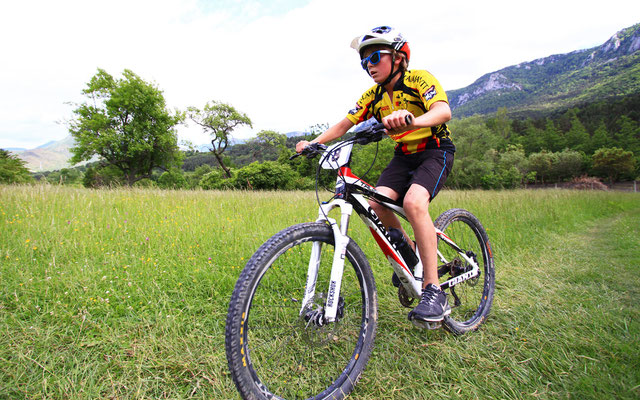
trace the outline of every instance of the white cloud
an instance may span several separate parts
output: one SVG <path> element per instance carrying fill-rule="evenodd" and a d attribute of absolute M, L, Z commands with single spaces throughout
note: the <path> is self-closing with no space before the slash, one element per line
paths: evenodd
<path fill-rule="evenodd" d="M 247 137 L 263 129 L 272 129 L 282 132 L 307 129 L 311 124 L 338 121 L 372 82 L 360 68 L 356 53 L 348 46 L 353 37 L 374 26 L 385 24 L 399 27 L 410 40 L 412 48 L 411 67 L 430 69 L 448 90 L 466 86 L 485 73 L 524 61 L 601 44 L 616 31 L 635 23 L 640 10 L 639 2 L 611 0 L 604 7 L 601 2 L 586 1 L 517 3 L 499 0 L 481 2 L 369 1 L 312 0 L 300 4 L 292 0 L 268 1 L 124 1 L 99 2 L 63 0 L 55 2 L 43 1 L 4 2 L 0 7 L 0 35 L 6 39 L 0 45 L 3 61 L 0 65 L 0 147 L 31 147 L 67 136 L 66 127 L 55 122 L 72 116 L 68 101 L 83 101 L 80 92 L 99 67 L 118 76 L 126 67 L 163 89 L 169 107 L 183 109 L 190 105 L 201 107 L 209 100 L 224 101 L 247 113 L 254 123 L 253 129 L 238 130 L 237 135 Z M 200 144 L 208 139 L 193 128 L 180 128 L 180 135 Z"/>

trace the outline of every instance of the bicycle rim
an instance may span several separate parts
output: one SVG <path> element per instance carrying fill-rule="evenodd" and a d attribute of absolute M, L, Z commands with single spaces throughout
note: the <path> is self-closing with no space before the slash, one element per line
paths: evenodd
<path fill-rule="evenodd" d="M 320 325 L 317 318 L 322 312 L 328 297 L 329 279 L 334 251 L 332 230 L 324 224 L 308 224 L 275 237 L 264 245 L 249 262 L 246 267 L 252 276 L 245 276 L 252 282 L 247 285 L 243 302 L 244 318 L 240 318 L 241 342 L 234 342 L 245 357 L 241 368 L 236 372 L 231 367 L 236 384 L 245 398 L 274 398 L 296 399 L 317 398 L 340 398 L 352 390 L 369 357 L 375 332 L 375 286 L 366 260 L 357 246 L 348 248 L 345 260 L 345 268 L 339 300 L 345 304 L 339 308 L 339 321 Z M 322 248 L 315 296 L 301 317 L 300 312 L 305 289 L 309 259 L 314 242 L 322 242 Z M 228 343 L 230 328 L 228 324 L 227 333 Z"/>

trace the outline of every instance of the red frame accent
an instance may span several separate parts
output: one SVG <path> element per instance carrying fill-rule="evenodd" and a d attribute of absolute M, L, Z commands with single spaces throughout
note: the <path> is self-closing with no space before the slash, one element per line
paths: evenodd
<path fill-rule="evenodd" d="M 372 188 L 374 187 L 357 176 L 353 174 L 351 168 L 346 166 L 342 166 L 339 171 L 339 176 L 347 177 L 360 180 L 362 182 L 368 186 Z"/>
<path fill-rule="evenodd" d="M 401 266 L 409 273 L 411 274 L 411 272 L 407 266 L 400 260 L 394 250 L 390 248 L 386 241 L 382 239 L 375 229 L 369 227 L 370 230 L 374 238 L 382 251 L 387 257 L 391 257 L 394 260 Z"/>

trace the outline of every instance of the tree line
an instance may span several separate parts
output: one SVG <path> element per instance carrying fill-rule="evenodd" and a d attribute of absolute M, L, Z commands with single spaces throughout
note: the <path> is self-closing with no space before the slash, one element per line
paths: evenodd
<path fill-rule="evenodd" d="M 313 125 L 304 136 L 291 138 L 274 131 L 262 131 L 245 143 L 232 145 L 232 135 L 235 127 L 252 124 L 250 118 L 230 105 L 215 101 L 208 102 L 203 108 L 190 107 L 185 111 L 167 109 L 162 93 L 155 85 L 146 82 L 129 70 L 125 70 L 121 79 L 116 79 L 100 68 L 83 91 L 87 101 L 76 105 L 75 118 L 69 122 L 69 131 L 75 139 L 72 162 L 87 161 L 96 156 L 101 160 L 84 166 L 34 175 L 51 183 L 80 184 L 89 187 L 123 185 L 183 189 L 311 189 L 315 187 L 316 161 L 301 158 L 289 160 L 297 140 L 314 137 L 329 126 L 325 124 Z M 451 121 L 450 125 L 456 149 L 454 166 L 446 185 L 453 188 L 516 188 L 532 183 L 550 183 L 567 182 L 586 175 L 603 179 L 610 183 L 621 180 L 634 180 L 640 176 L 640 130 L 637 104 L 640 96 L 631 96 L 608 102 L 595 103 L 545 116 L 511 116 L 504 108 L 489 116 L 475 116 Z M 352 168 L 373 184 L 394 152 L 394 143 L 388 139 L 355 149 Z M 175 127 L 182 123 L 195 123 L 211 138 L 210 150 L 204 153 L 194 149 L 180 151 Z M 4 183 L 11 182 L 7 169 L 18 170 L 24 165 L 6 151 L 0 154 L 0 177 Z M 327 172 L 320 176 L 320 184 L 330 186 L 333 179 Z M 22 170 L 14 181 L 29 181 Z"/>

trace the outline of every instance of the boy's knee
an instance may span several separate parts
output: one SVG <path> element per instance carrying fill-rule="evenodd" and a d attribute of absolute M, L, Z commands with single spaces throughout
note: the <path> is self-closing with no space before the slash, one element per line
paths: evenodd
<path fill-rule="evenodd" d="M 428 211 L 429 201 L 422 196 L 415 196 L 407 195 L 403 201 L 403 208 L 408 214 L 421 213 Z"/>
<path fill-rule="evenodd" d="M 385 208 L 378 203 L 372 200 L 369 200 L 368 203 L 371 209 L 373 209 L 377 214 Z"/>

